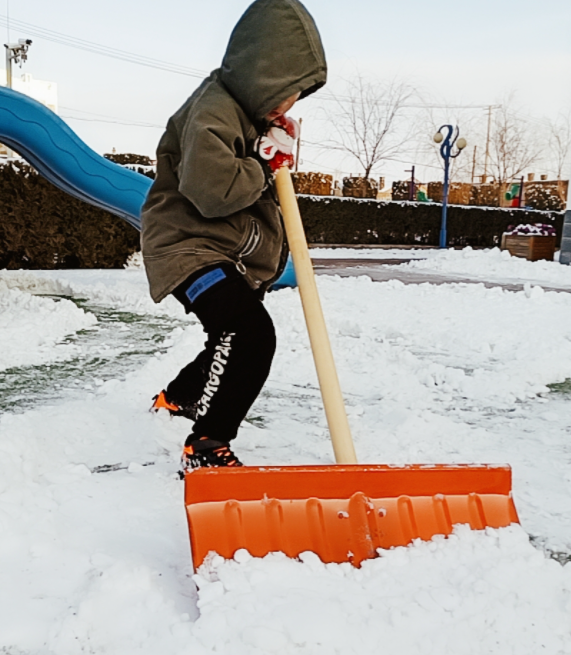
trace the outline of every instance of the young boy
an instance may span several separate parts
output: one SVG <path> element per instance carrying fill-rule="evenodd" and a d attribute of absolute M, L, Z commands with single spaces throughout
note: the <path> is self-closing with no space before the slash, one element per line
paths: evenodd
<path fill-rule="evenodd" d="M 283 227 L 273 188 L 273 172 L 285 162 L 291 165 L 291 139 L 296 133 L 295 123 L 284 116 L 298 99 L 308 96 L 325 84 L 327 71 L 322 43 L 313 19 L 299 0 L 256 0 L 240 19 L 231 36 L 221 67 L 212 73 L 169 121 L 157 150 L 157 175 L 142 212 L 142 249 L 152 297 L 158 303 L 170 293 L 199 318 L 208 336 L 204 349 L 154 400 L 153 409 L 164 407 L 174 415 L 185 416 L 195 422 L 183 450 L 183 467 L 242 466 L 229 445 L 267 378 L 275 350 L 274 326 L 262 303 L 264 293 L 281 274 L 288 254 Z"/>

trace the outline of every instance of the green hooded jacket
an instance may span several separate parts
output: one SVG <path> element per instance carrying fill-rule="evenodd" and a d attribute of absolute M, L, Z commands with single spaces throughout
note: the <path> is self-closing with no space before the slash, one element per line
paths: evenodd
<path fill-rule="evenodd" d="M 305 97 L 325 84 L 327 72 L 325 57 L 320 37 L 312 17 L 298 0 L 256 0 L 241 17 L 232 34 L 221 67 L 213 72 L 171 118 L 157 149 L 157 174 L 142 211 L 142 249 L 152 298 L 158 303 L 194 272 L 210 264 L 233 262 L 253 289 L 266 289 L 281 272 L 286 252 L 282 222 L 272 189 L 268 188 L 262 166 L 253 154 L 255 140 L 267 126 L 263 118 L 284 100 L 298 92 Z"/>

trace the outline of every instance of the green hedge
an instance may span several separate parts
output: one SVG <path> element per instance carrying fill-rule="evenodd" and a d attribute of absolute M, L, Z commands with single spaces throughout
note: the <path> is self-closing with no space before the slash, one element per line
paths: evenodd
<path fill-rule="evenodd" d="M 139 246 L 139 233 L 124 221 L 100 209 L 95 208 L 60 191 L 22 162 L 0 166 L 0 269 L 121 268 L 127 259 Z M 300 208 L 310 243 L 351 244 L 437 245 L 439 238 L 441 205 L 434 203 L 385 202 L 335 197 L 299 196 Z M 553 223 L 560 237 L 564 213 L 527 210 L 450 206 L 448 217 L 448 241 L 451 246 L 491 247 L 498 244 L 502 233 L 510 225 L 521 223 Z"/>
<path fill-rule="evenodd" d="M 442 205 L 437 203 L 391 202 L 333 197 L 323 198 L 308 196 L 299 196 L 299 203 L 309 243 L 353 244 L 438 245 L 441 221 Z M 456 205 L 448 208 L 447 221 L 448 245 L 453 246 L 492 247 L 498 245 L 502 234 L 508 226 L 523 223 L 546 223 L 554 225 L 560 239 L 563 220 L 563 212 L 549 212 L 519 209 L 504 209 Z"/>
<path fill-rule="evenodd" d="M 139 248 L 139 232 L 122 220 L 109 213 L 78 200 L 59 190 L 36 173 L 34 169 L 22 163 L 17 162 L 0 166 L 0 269 L 119 268 L 123 266 L 128 256 Z"/>

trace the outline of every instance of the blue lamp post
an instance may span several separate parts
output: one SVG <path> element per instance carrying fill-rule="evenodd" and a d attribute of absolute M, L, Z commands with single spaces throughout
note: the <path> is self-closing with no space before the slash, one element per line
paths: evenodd
<path fill-rule="evenodd" d="M 457 157 L 466 146 L 468 142 L 463 138 L 458 138 L 459 134 L 458 127 L 454 128 L 450 125 L 442 125 L 433 137 L 434 143 L 441 144 L 440 153 L 444 161 L 444 180 L 442 204 L 442 215 L 439 246 L 441 248 L 446 248 L 447 242 L 447 209 L 448 199 L 450 159 Z M 457 152 L 452 155 L 452 150 L 455 144 L 457 148 Z M 442 132 L 443 129 L 447 132 L 445 136 Z"/>

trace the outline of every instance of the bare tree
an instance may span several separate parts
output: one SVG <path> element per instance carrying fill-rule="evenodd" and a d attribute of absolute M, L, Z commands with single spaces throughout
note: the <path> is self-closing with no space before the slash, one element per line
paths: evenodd
<path fill-rule="evenodd" d="M 526 119 L 519 116 L 511 106 L 510 98 L 495 110 L 490 141 L 490 158 L 491 170 L 497 181 L 501 184 L 515 179 L 540 158 L 540 148 L 534 136 L 536 132 Z"/>
<path fill-rule="evenodd" d="M 558 180 L 561 179 L 564 167 L 566 166 L 571 149 L 571 111 L 565 115 L 561 113 L 555 121 L 551 120 L 548 121 L 548 137 L 547 141 L 549 149 L 549 157 L 551 161 L 555 166 L 556 175 Z"/>
<path fill-rule="evenodd" d="M 344 151 L 356 159 L 364 169 L 364 176 L 366 180 L 382 161 L 389 160 L 402 153 L 404 147 L 411 138 L 411 132 L 405 127 L 401 129 L 400 120 L 403 116 L 407 101 L 415 92 L 404 83 L 391 82 L 387 84 L 367 81 L 359 74 L 356 79 L 347 83 L 347 90 L 344 96 L 336 96 L 336 110 L 327 110 L 328 121 L 333 127 L 335 135 L 329 142 L 329 146 Z"/>

